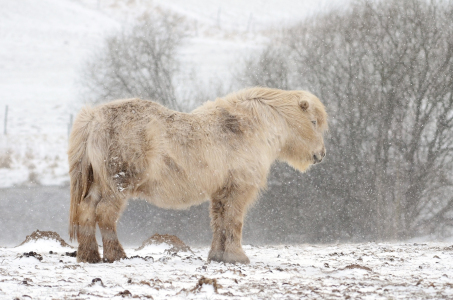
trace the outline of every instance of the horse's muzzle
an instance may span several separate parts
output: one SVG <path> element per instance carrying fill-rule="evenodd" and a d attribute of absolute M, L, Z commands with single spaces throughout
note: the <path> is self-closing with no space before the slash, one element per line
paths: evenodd
<path fill-rule="evenodd" d="M 322 157 L 318 157 L 317 155 L 313 155 L 313 163 L 316 164 L 321 162 L 322 161 Z"/>
<path fill-rule="evenodd" d="M 314 164 L 319 163 L 322 161 L 326 154 L 325 150 L 324 150 L 319 154 L 314 154 L 313 157 L 313 162 Z"/>

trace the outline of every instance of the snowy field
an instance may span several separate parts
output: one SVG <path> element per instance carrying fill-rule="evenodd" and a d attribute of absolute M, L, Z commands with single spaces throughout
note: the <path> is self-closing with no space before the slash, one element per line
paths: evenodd
<path fill-rule="evenodd" d="M 150 1 L 138 0 L 24 0 L 18 1 L 0 0 L 0 153 L 0 188 L 28 185 L 64 185 L 68 183 L 66 149 L 70 121 L 84 103 L 81 93 L 80 77 L 86 63 L 104 44 L 105 38 L 145 13 L 168 11 L 184 16 L 189 28 L 188 37 L 179 53 L 182 72 L 180 80 L 184 86 L 191 85 L 193 71 L 197 74 L 197 84 L 212 85 L 211 80 L 219 80 L 227 86 L 233 71 L 241 67 L 242 59 L 261 47 L 268 38 L 267 32 L 298 21 L 310 14 L 337 7 L 350 0 L 305 0 L 301 1 L 285 0 L 276 1 L 254 0 L 245 1 L 169 0 Z M 7 121 L 7 136 L 3 134 L 6 106 L 8 106 Z"/>
<path fill-rule="evenodd" d="M 0 299 L 81 299 L 120 298 L 127 297 L 143 299 L 354 299 L 445 299 L 453 297 L 453 247 L 445 243 L 416 244 L 412 243 L 376 243 L 332 245 L 252 246 L 243 247 L 251 260 L 251 265 L 237 265 L 205 262 L 209 248 L 193 248 L 189 251 L 171 251 L 173 245 L 152 243 L 140 250 L 126 249 L 127 255 L 132 258 L 113 263 L 90 264 L 78 263 L 73 255 L 74 248 L 62 246 L 60 241 L 49 239 L 32 239 L 16 248 L 0 248 Z"/>

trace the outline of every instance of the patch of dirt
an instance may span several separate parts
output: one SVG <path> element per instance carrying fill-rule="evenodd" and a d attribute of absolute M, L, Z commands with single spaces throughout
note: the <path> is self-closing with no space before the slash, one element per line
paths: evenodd
<path fill-rule="evenodd" d="M 353 265 L 349 265 L 342 269 L 340 270 L 351 269 L 362 269 L 368 271 L 372 271 L 372 269 L 368 267 L 363 266 L 356 264 L 351 264 Z"/>
<path fill-rule="evenodd" d="M 136 255 L 135 256 L 131 256 L 131 257 L 124 258 L 124 260 L 129 260 L 137 258 L 142 259 L 142 260 L 147 261 L 154 262 L 154 258 L 151 256 L 146 256 L 144 257 Z"/>
<path fill-rule="evenodd" d="M 218 284 L 216 279 L 212 279 L 202 276 L 198 281 L 194 288 L 190 289 L 191 290 L 184 289 L 180 290 L 177 294 L 177 295 L 184 294 L 187 296 L 189 292 L 192 293 L 197 293 L 201 291 L 203 285 L 212 285 L 216 294 L 218 294 L 218 289 L 223 287 L 219 284 Z"/>
<path fill-rule="evenodd" d="M 177 237 L 173 235 L 163 234 L 165 235 L 157 234 L 157 233 L 152 236 L 143 242 L 141 246 L 135 250 L 141 250 L 145 247 L 149 245 L 158 245 L 164 243 L 165 243 L 172 246 L 172 248 L 168 250 L 169 252 L 176 253 L 180 251 L 185 252 L 194 252 L 188 246 Z"/>
<path fill-rule="evenodd" d="M 77 257 L 77 251 L 73 251 L 75 252 L 66 252 L 65 255 L 71 257 Z"/>
<path fill-rule="evenodd" d="M 194 292 L 199 292 L 204 284 L 208 285 L 212 285 L 214 288 L 215 293 L 218 293 L 218 288 L 221 288 L 221 285 L 218 284 L 216 279 L 210 279 L 203 276 L 199 279 L 199 280 L 195 287 L 189 291 L 196 293 Z"/>
<path fill-rule="evenodd" d="M 120 296 L 124 298 L 125 297 L 132 297 L 132 295 L 130 291 L 129 290 L 125 290 L 121 292 L 120 292 L 114 296 Z"/>
<path fill-rule="evenodd" d="M 94 278 L 90 284 L 87 286 L 91 287 L 97 285 L 101 285 L 99 286 L 105 287 L 101 278 Z"/>
<path fill-rule="evenodd" d="M 28 252 L 22 253 L 24 254 L 20 256 L 21 258 L 24 257 L 34 257 L 40 261 L 42 261 L 43 257 L 39 254 L 35 252 L 32 251 Z"/>
<path fill-rule="evenodd" d="M 65 269 L 70 269 L 74 270 L 82 267 L 79 265 L 66 265 L 62 267 Z"/>
<path fill-rule="evenodd" d="M 28 235 L 24 241 L 19 245 L 17 247 L 21 246 L 32 241 L 45 240 L 54 240 L 58 242 L 59 242 L 62 247 L 65 247 L 74 248 L 68 244 L 60 237 L 58 233 L 51 231 L 41 231 L 37 230 L 32 233 L 32 234 Z"/>

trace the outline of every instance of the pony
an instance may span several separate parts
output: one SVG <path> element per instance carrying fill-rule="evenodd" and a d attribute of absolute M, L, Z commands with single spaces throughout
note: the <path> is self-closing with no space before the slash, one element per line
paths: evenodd
<path fill-rule="evenodd" d="M 97 223 L 102 236 L 104 262 L 112 262 L 127 257 L 117 237 L 116 224 L 130 197 L 144 199 L 161 208 L 182 209 L 210 200 L 210 213 L 213 236 L 207 262 L 250 263 L 241 245 L 243 224 L 246 211 L 266 186 L 269 170 L 275 160 L 284 161 L 303 173 L 312 165 L 321 162 L 326 154 L 323 136 L 328 127 L 325 107 L 316 96 L 306 91 L 288 91 L 254 86 L 205 103 L 189 113 L 173 111 L 155 102 L 137 99 L 118 100 L 93 107 L 84 107 L 75 119 L 69 141 L 68 155 L 70 170 L 70 218 L 69 233 L 71 240 L 78 239 L 77 262 L 97 263 L 101 261 L 95 234 Z"/>

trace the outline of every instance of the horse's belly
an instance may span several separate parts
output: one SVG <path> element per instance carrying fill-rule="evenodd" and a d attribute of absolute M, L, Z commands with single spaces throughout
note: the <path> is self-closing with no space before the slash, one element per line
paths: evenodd
<path fill-rule="evenodd" d="M 192 187 L 184 187 L 175 185 L 171 187 L 160 185 L 153 185 L 153 189 L 145 193 L 141 193 L 140 198 L 145 198 L 149 202 L 161 208 L 170 209 L 186 209 L 194 205 L 198 205 L 209 200 L 209 198 L 205 192 L 200 190 L 195 189 Z"/>
<path fill-rule="evenodd" d="M 158 207 L 168 209 L 186 209 L 192 206 L 201 204 L 202 203 L 207 201 L 208 199 L 207 197 L 199 198 L 195 198 L 197 199 L 191 198 L 191 199 L 180 197 L 182 198 L 170 198 L 155 197 L 147 199 L 147 201 L 157 206 Z"/>

